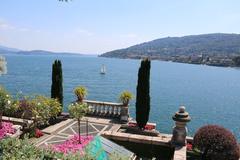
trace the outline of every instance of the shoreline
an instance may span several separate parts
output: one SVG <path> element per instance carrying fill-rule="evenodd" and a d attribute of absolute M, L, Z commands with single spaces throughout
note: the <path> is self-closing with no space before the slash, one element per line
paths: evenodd
<path fill-rule="evenodd" d="M 152 60 L 167 62 L 179 63 L 186 64 L 200 65 L 211 66 L 218 67 L 233 68 L 239 68 L 240 66 L 234 65 L 227 65 L 219 63 L 217 64 L 208 63 L 204 63 L 188 62 L 180 61 L 168 60 L 162 59 L 151 57 L 149 58 Z M 147 57 L 132 57 L 134 58 L 130 57 L 118 57 L 102 56 L 101 55 L 96 57 L 104 58 L 108 58 L 123 59 L 139 60 L 141 60 L 139 59 L 145 58 Z"/>

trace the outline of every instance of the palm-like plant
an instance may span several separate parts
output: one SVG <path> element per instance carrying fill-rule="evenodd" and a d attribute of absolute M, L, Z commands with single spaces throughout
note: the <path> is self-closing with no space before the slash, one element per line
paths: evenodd
<path fill-rule="evenodd" d="M 88 105 L 85 103 L 76 103 L 69 105 L 68 111 L 69 109 L 70 116 L 76 119 L 77 119 L 78 123 L 78 129 L 79 139 L 79 143 L 81 143 L 80 132 L 80 121 L 83 116 L 87 113 L 88 109 Z"/>
<path fill-rule="evenodd" d="M 75 88 L 74 91 L 74 92 L 78 99 L 77 101 L 81 103 L 83 102 L 83 100 L 87 94 L 87 89 L 83 86 L 79 86 Z"/>
<path fill-rule="evenodd" d="M 131 92 L 127 91 L 124 91 L 120 94 L 119 99 L 123 104 L 127 106 L 129 102 L 133 97 L 133 94 Z"/>

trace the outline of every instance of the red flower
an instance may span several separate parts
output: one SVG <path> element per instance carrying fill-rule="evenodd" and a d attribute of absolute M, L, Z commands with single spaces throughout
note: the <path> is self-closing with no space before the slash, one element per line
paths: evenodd
<path fill-rule="evenodd" d="M 188 143 L 187 144 L 187 150 L 192 150 L 192 144 Z"/>
<path fill-rule="evenodd" d="M 35 129 L 35 137 L 38 138 L 42 136 L 43 136 L 43 134 L 41 130 L 37 129 Z"/>
<path fill-rule="evenodd" d="M 151 130 L 155 129 L 155 126 L 153 125 L 148 125 L 150 124 L 146 125 L 144 129 L 147 130 Z M 136 127 L 137 125 L 137 124 L 133 122 L 129 122 L 128 125 L 130 127 Z"/>

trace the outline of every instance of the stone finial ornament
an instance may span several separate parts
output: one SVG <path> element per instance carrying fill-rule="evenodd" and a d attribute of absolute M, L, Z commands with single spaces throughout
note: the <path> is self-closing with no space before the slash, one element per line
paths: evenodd
<path fill-rule="evenodd" d="M 179 111 L 174 114 L 172 118 L 175 122 L 175 125 L 173 129 L 173 133 L 171 141 L 172 145 L 177 146 L 185 146 L 186 144 L 187 129 L 186 124 L 191 121 L 191 117 L 190 117 L 188 112 L 186 112 L 186 108 L 184 106 L 180 106 L 179 109 Z"/>

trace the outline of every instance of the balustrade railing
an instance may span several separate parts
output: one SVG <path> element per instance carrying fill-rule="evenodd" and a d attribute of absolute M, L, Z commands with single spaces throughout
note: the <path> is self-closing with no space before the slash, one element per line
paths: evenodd
<path fill-rule="evenodd" d="M 89 110 L 88 114 L 94 116 L 109 117 L 113 117 L 120 118 L 120 120 L 125 121 L 127 121 L 129 116 L 128 110 L 128 106 L 126 106 L 121 103 L 103 102 L 99 101 L 85 100 L 83 101 L 88 104 Z"/>

